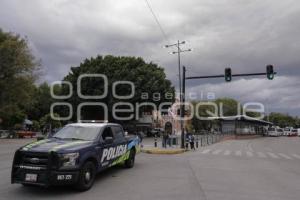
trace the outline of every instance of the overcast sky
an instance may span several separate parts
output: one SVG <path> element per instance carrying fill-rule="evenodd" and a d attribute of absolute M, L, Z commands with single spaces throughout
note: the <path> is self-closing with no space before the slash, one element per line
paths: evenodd
<path fill-rule="evenodd" d="M 217 97 L 233 97 L 243 102 L 252 101 L 258 101 L 268 106 L 269 111 L 278 111 L 296 115 L 300 115 L 300 14 L 300 2 L 296 0 L 185 0 L 148 0 L 160 23 L 166 35 L 165 38 L 160 30 L 144 0 L 54 0 L 50 1 L 32 0 L 0 0 L 0 27 L 4 30 L 18 33 L 23 36 L 27 36 L 31 47 L 36 57 L 42 60 L 43 70 L 43 76 L 40 80 L 52 81 L 61 80 L 68 72 L 71 66 L 78 66 L 83 58 L 106 54 L 143 57 L 147 61 L 152 61 L 165 68 L 165 72 L 174 85 L 178 85 L 177 57 L 168 53 L 173 50 L 161 48 L 166 44 L 175 42 L 179 40 L 185 40 L 186 44 L 182 48 L 192 48 L 194 51 L 182 54 L 182 64 L 187 67 L 187 76 L 201 75 L 224 74 L 224 67 L 231 67 L 233 73 L 265 72 L 265 65 L 273 64 L 278 74 L 273 81 L 269 81 L 265 77 L 250 79 L 235 78 L 231 83 L 224 83 L 224 80 L 197 80 L 187 82 L 188 91 L 198 92 L 200 98 L 208 92 L 214 92 Z"/>

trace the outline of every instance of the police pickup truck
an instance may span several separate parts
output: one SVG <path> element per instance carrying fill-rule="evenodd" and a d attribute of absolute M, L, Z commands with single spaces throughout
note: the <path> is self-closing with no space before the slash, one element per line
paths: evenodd
<path fill-rule="evenodd" d="M 31 143 L 22 147 L 15 152 L 12 168 L 11 179 L 11 183 L 20 183 L 25 186 L 32 185 L 48 186 L 53 185 L 73 185 L 78 189 L 83 191 L 91 188 L 94 182 L 97 173 L 105 169 L 118 164 L 124 164 L 125 167 L 130 168 L 134 166 L 135 156 L 140 150 L 140 140 L 137 136 L 129 137 L 125 136 L 123 129 L 119 124 L 109 123 L 76 123 L 69 124 L 56 133 L 50 138 Z"/>

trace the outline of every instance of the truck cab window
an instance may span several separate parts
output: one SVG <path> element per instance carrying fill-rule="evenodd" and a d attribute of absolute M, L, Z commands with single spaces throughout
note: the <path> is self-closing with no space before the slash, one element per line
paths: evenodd
<path fill-rule="evenodd" d="M 115 138 L 113 136 L 113 135 L 112 131 L 110 127 L 106 127 L 103 132 L 102 135 L 103 142 L 107 137 Z"/>
<path fill-rule="evenodd" d="M 114 132 L 114 135 L 116 139 L 123 139 L 124 137 L 124 133 L 121 127 L 115 126 L 113 127 L 112 128 Z"/>

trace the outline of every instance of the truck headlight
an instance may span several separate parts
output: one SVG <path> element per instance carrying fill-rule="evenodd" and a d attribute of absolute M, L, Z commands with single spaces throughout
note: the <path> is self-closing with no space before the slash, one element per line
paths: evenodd
<path fill-rule="evenodd" d="M 76 164 L 77 158 L 79 157 L 79 153 L 68 153 L 66 154 L 62 154 L 61 158 L 62 162 L 62 166 L 64 167 L 75 166 Z"/>

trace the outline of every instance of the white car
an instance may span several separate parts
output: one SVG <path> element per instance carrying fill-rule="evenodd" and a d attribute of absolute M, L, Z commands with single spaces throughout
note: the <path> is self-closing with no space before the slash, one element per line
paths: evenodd
<path fill-rule="evenodd" d="M 296 129 L 292 129 L 289 136 L 298 136 L 298 130 Z"/>
<path fill-rule="evenodd" d="M 284 132 L 282 128 L 276 128 L 276 130 L 278 134 L 278 136 L 283 136 Z"/>
<path fill-rule="evenodd" d="M 271 127 L 270 128 L 269 126 L 267 135 L 270 136 L 278 137 L 279 135 L 279 134 L 276 129 L 277 128 Z"/>
<path fill-rule="evenodd" d="M 283 135 L 285 136 L 289 136 L 292 129 L 291 127 L 288 127 L 284 128 L 284 134 Z"/>

